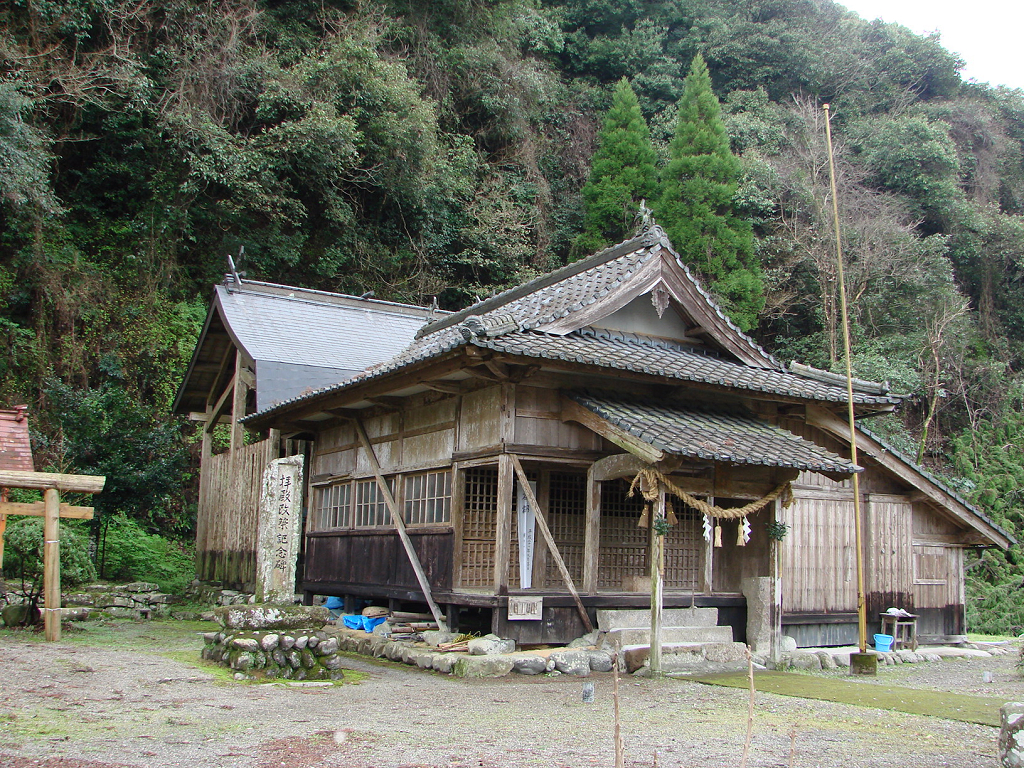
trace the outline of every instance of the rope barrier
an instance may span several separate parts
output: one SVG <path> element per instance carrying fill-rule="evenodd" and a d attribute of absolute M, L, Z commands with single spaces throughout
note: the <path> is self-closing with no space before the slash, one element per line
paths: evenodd
<path fill-rule="evenodd" d="M 787 481 L 774 489 L 766 496 L 740 507 L 724 508 L 713 505 L 684 491 L 661 472 L 651 467 L 646 467 L 639 470 L 631 484 L 628 496 L 633 497 L 638 486 L 642 496 L 647 503 L 652 503 L 658 498 L 659 483 L 676 496 L 708 517 L 722 519 L 739 519 L 756 513 L 781 496 L 786 509 L 792 504 L 791 483 Z"/>

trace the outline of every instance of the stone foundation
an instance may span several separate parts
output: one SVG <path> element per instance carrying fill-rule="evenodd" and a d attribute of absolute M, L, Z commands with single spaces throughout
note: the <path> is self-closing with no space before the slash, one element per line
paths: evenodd
<path fill-rule="evenodd" d="M 220 632 L 204 633 L 205 646 L 202 651 L 202 658 L 228 666 L 236 671 L 236 675 L 249 679 L 340 680 L 344 677 L 337 638 L 329 637 L 325 632 L 312 630 L 278 631 L 226 629 Z"/>

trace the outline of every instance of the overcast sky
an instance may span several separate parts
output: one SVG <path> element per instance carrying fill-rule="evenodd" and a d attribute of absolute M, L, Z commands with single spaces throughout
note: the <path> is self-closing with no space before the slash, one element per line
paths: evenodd
<path fill-rule="evenodd" d="M 1019 0 L 973 0 L 969 2 L 945 0 L 837 0 L 843 5 L 867 20 L 878 18 L 901 24 L 918 33 L 939 32 L 944 47 L 958 54 L 967 63 L 962 72 L 964 79 L 1024 89 L 1024 57 L 1022 53 L 1021 36 L 1024 32 L 1024 4 Z"/>

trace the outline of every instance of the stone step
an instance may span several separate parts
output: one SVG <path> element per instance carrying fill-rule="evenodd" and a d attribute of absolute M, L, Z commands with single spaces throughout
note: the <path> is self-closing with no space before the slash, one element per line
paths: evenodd
<path fill-rule="evenodd" d="M 712 627 L 718 624 L 718 609 L 714 607 L 685 608 L 663 609 L 662 627 Z M 605 631 L 622 628 L 650 627 L 650 609 L 610 609 L 597 611 L 598 628 Z"/>
<path fill-rule="evenodd" d="M 710 642 L 708 643 L 668 643 L 662 645 L 662 672 L 669 673 L 715 672 L 746 669 L 745 644 L 734 642 Z M 641 644 L 622 647 L 620 655 L 620 669 L 631 674 L 649 663 L 650 645 Z"/>
<path fill-rule="evenodd" d="M 692 645 L 706 643 L 733 643 L 732 627 L 726 626 L 674 626 L 662 628 L 661 635 L 662 646 L 687 644 Z M 622 627 L 608 631 L 606 641 L 614 647 L 619 648 L 636 645 L 650 645 L 650 629 L 646 627 Z"/>

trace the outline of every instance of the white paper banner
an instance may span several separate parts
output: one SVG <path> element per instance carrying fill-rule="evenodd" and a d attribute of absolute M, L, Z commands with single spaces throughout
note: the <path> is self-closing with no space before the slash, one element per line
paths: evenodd
<path fill-rule="evenodd" d="M 522 488 L 517 486 L 517 518 L 519 553 L 520 586 L 523 590 L 532 588 L 532 575 L 534 560 L 535 534 L 535 514 Z M 531 480 L 529 484 L 535 496 L 537 492 L 537 483 Z"/>

